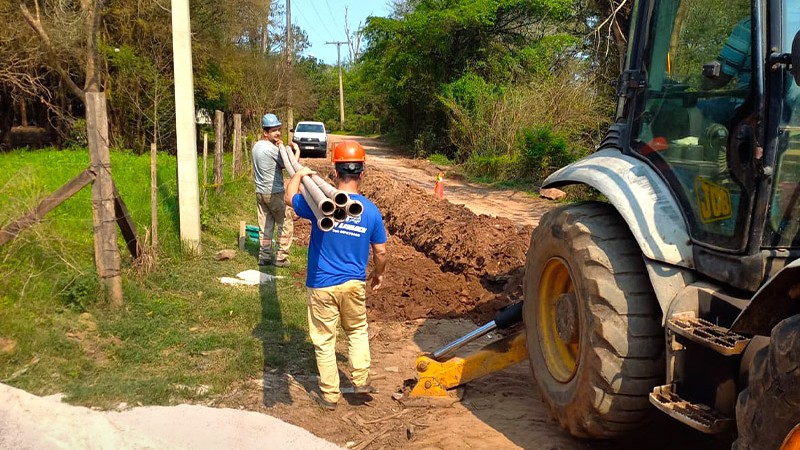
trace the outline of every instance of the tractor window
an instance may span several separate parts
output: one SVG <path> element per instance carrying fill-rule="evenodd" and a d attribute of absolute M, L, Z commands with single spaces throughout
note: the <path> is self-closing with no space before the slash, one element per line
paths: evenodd
<path fill-rule="evenodd" d="M 767 245 L 771 247 L 800 247 L 800 88 L 789 73 L 784 73 L 783 106 L 780 121 L 780 129 L 775 179 L 770 206 L 767 233 Z M 784 0 L 784 17 L 781 25 L 783 52 L 790 52 L 794 36 L 800 28 L 800 10 L 792 4 L 797 0 Z"/>
<path fill-rule="evenodd" d="M 750 0 L 667 0 L 656 2 L 645 63 L 647 81 L 636 123 L 638 135 L 633 148 L 651 161 L 673 188 L 690 226 L 690 232 L 694 240 L 721 248 L 738 249 L 746 244 L 750 200 L 754 187 L 748 183 L 747 174 L 736 168 L 743 166 L 742 154 L 749 154 L 753 138 L 734 138 L 734 136 L 753 136 L 754 131 L 742 129 L 751 123 L 750 81 L 752 74 Z"/>

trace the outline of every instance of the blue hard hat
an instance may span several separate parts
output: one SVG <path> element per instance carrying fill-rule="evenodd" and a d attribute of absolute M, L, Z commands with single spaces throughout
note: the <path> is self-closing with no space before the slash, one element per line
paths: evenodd
<path fill-rule="evenodd" d="M 281 123 L 275 114 L 269 113 L 262 116 L 261 122 L 262 128 L 269 128 L 281 126 Z"/>

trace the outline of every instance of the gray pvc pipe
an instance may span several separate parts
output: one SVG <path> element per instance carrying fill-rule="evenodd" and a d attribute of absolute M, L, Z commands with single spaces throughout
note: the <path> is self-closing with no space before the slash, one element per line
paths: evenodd
<path fill-rule="evenodd" d="M 314 173 L 311 177 L 323 193 L 326 196 L 332 200 L 337 207 L 344 207 L 349 200 L 349 196 L 348 193 L 337 189 L 325 180 Z M 294 157 L 292 152 L 286 151 L 288 160 L 289 158 L 289 163 L 295 171 L 300 169 L 302 166 Z"/>
<path fill-rule="evenodd" d="M 285 169 L 286 169 L 290 176 L 293 176 L 296 171 L 291 163 L 289 158 L 287 154 L 288 153 L 285 146 L 279 149 L 279 154 L 282 160 Z"/>
<path fill-rule="evenodd" d="M 336 206 L 333 201 L 325 195 L 317 184 L 308 176 L 304 176 L 300 181 L 305 188 L 310 197 L 305 197 L 309 204 L 314 203 L 321 212 L 325 215 L 332 215 Z M 303 167 L 294 159 L 293 154 L 284 146 L 280 154 L 285 166 L 292 176 L 298 170 Z M 293 168 L 290 171 L 289 167 Z"/>
<path fill-rule="evenodd" d="M 344 207 L 350 199 L 348 193 L 344 191 L 339 190 L 334 187 L 326 181 L 317 175 L 312 175 L 312 179 L 329 198 L 333 200 L 334 204 L 338 207 Z"/>
<path fill-rule="evenodd" d="M 337 222 L 341 222 L 345 220 L 347 217 L 347 213 L 345 209 L 341 207 L 337 207 L 332 215 L 333 219 Z"/>
<path fill-rule="evenodd" d="M 344 208 L 348 215 L 354 217 L 359 217 L 363 212 L 363 204 L 357 200 L 352 199 L 347 202 Z"/>
<path fill-rule="evenodd" d="M 329 231 L 334 227 L 335 223 L 333 218 L 324 214 L 317 205 L 317 204 L 312 201 L 313 199 L 309 198 L 310 196 L 303 186 L 301 186 L 300 191 L 311 208 L 314 215 L 317 220 L 317 224 L 320 229 L 325 232 Z"/>

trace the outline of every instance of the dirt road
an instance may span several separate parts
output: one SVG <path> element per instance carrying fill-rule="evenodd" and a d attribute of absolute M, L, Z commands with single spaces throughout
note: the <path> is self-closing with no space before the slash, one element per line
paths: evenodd
<path fill-rule="evenodd" d="M 348 448 L 461 449 L 465 448 L 544 449 L 639 449 L 725 448 L 725 444 L 713 441 L 687 428 L 655 414 L 653 423 L 626 441 L 602 442 L 575 439 L 560 430 L 549 417 L 526 362 L 471 383 L 461 391 L 461 402 L 445 401 L 417 408 L 392 396 L 406 392 L 414 377 L 414 361 L 420 352 L 433 351 L 490 319 L 496 309 L 520 298 L 524 261 L 532 230 L 541 215 L 553 206 L 547 201 L 514 192 L 488 189 L 458 180 L 447 180 L 444 202 L 433 197 L 434 176 L 441 169 L 422 161 L 399 157 L 376 140 L 360 139 L 368 151 L 368 165 L 362 191 L 382 209 L 390 235 L 390 264 L 383 290 L 368 295 L 374 383 L 382 392 L 367 401 L 346 396 L 335 413 L 321 411 L 309 400 L 306 392 L 315 386 L 314 374 L 268 375 L 258 384 L 246 388 L 249 395 L 244 407 L 267 412 Z M 324 160 L 308 160 L 303 163 L 324 174 L 330 170 L 330 163 Z M 491 335 L 465 349 L 465 353 L 498 337 Z M 307 231 L 300 221 L 300 237 Z"/>
<path fill-rule="evenodd" d="M 368 154 L 368 165 L 375 164 L 382 170 L 390 174 L 395 181 L 407 183 L 417 186 L 426 192 L 433 193 L 436 175 L 440 172 L 445 173 L 444 187 L 445 197 L 448 202 L 459 205 L 463 205 L 476 214 L 484 214 L 494 217 L 505 217 L 521 225 L 537 226 L 542 214 L 554 206 L 552 202 L 531 195 L 524 192 L 507 189 L 492 189 L 469 183 L 449 172 L 447 166 L 436 166 L 424 160 L 407 158 L 378 140 L 359 137 L 330 135 L 331 145 L 343 139 L 355 139 L 362 143 Z"/>

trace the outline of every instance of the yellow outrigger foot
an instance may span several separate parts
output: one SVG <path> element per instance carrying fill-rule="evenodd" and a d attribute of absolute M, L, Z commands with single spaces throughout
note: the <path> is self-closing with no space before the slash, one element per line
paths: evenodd
<path fill-rule="evenodd" d="M 527 354 L 524 331 L 519 331 L 487 345 L 480 350 L 464 358 L 454 356 L 458 349 L 496 329 L 509 329 L 522 321 L 522 301 L 510 305 L 497 312 L 493 320 L 437 350 L 432 353 L 419 356 L 416 363 L 418 381 L 409 396 L 442 397 L 447 396 L 447 390 L 492 373 L 500 371 L 527 358 Z"/>
<path fill-rule="evenodd" d="M 463 358 L 459 357 L 453 357 L 441 362 L 426 355 L 418 356 L 416 364 L 418 381 L 410 393 L 410 397 L 444 397 L 448 396 L 447 390 L 453 388 L 489 374 L 497 372 L 528 358 L 525 335 L 524 331 L 520 331 L 487 345 L 478 351 Z"/>

